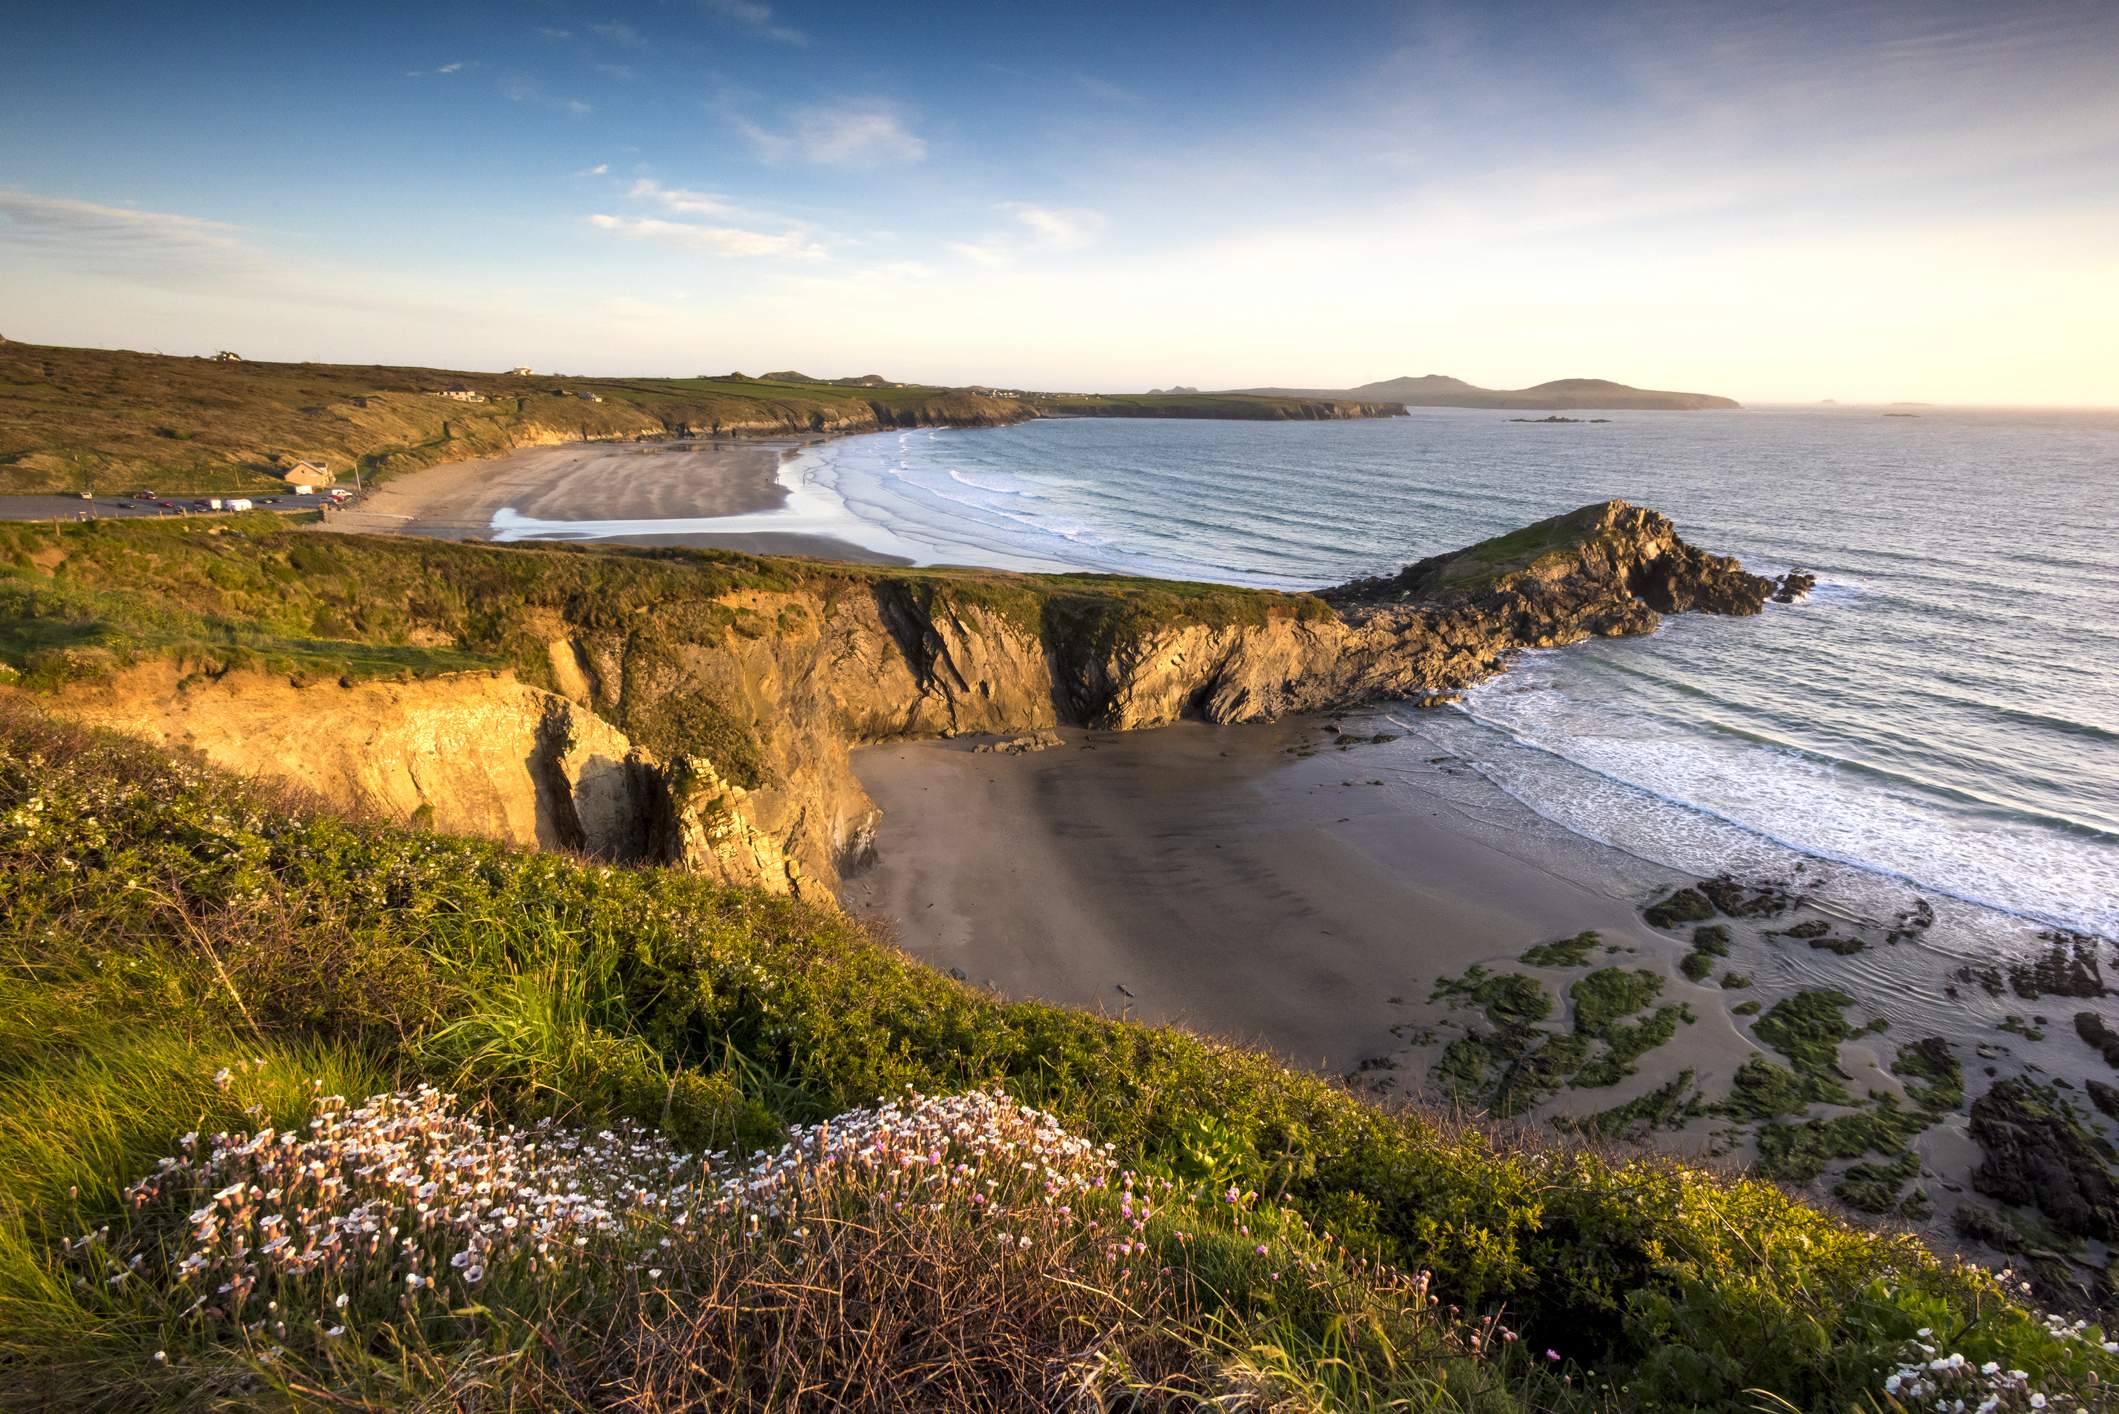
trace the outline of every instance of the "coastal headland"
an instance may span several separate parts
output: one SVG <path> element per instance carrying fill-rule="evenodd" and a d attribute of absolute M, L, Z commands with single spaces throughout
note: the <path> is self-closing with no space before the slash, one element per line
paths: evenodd
<path fill-rule="evenodd" d="M 907 384 L 876 378 L 810 381 L 791 371 L 755 379 L 740 373 L 688 378 L 589 377 L 520 369 L 511 373 L 175 357 L 122 350 L 67 348 L 0 341 L 0 495 L 154 492 L 166 495 L 270 492 L 291 483 L 373 485 L 408 471 L 563 443 L 784 437 L 920 426 L 991 427 L 1049 415 L 1267 420 L 1312 420 L 1404 415 L 1396 402 L 1307 396 L 1077 394 Z"/>
<path fill-rule="evenodd" d="M 242 862 L 240 892 L 210 906 L 184 878 L 170 926 L 272 929 L 259 898 L 324 908 L 301 893 L 358 850 L 400 851 L 348 878 L 400 930 L 464 916 L 509 937 L 520 888 L 675 891 L 614 933 L 598 914 L 581 935 L 618 938 L 626 960 L 565 977 L 630 977 L 562 1062 L 678 1132 L 765 1140 L 801 1085 L 840 1085 L 839 1047 L 899 1058 L 850 1082 L 867 1097 L 909 1076 L 913 1045 L 940 1066 L 985 1065 L 1031 1015 L 1194 1068 L 1184 1082 L 1142 1059 L 1123 1074 L 1185 1096 L 1191 1159 L 1379 1232 L 1462 1288 L 1530 1304 L 1527 1276 L 1497 1274 L 1423 1225 L 1437 1195 L 1372 1185 L 1426 1163 L 1450 1185 L 1513 1171 L 1459 1156 L 1374 1159 L 1345 1123 L 1425 1126 L 1397 1106 L 1431 1096 L 1493 1121 L 1549 1120 L 1568 1135 L 1755 1158 L 1764 1173 L 1903 1221 L 1935 1216 L 1928 1174 L 1992 1246 L 2061 1234 L 2040 1279 L 2049 1300 L 2095 1299 L 2083 1259 L 2110 1228 L 2109 1168 L 2032 1079 L 2011 1073 L 1966 1107 L 1965 1042 L 1938 1031 L 1889 1038 L 1851 994 L 1772 979 L 1770 1006 L 1734 1000 L 1768 956 L 1834 958 L 1921 937 L 1934 915 L 1833 922 L 1789 885 L 1582 869 L 1481 834 L 1426 781 L 1388 790 L 1361 753 L 1400 733 L 1372 709 L 1443 702 L 1529 649 L 1652 632 L 1667 613 L 1759 614 L 1803 591 L 1685 542 L 1659 513 L 1611 500 L 1315 595 L 1119 577 L 868 566 L 689 549 L 461 544 L 434 535 L 322 535 L 271 516 L 0 527 L 5 664 L 16 821 L 51 819 L 48 858 L 105 873 L 111 833 L 167 802 L 207 822 L 149 826 L 153 844 Z M 137 799 L 69 764 L 110 757 L 36 722 L 125 731 L 180 760 L 303 791 L 361 824 L 289 824 L 270 807 L 192 804 L 196 774 Z M 330 987 L 292 982 L 231 943 L 234 995 L 285 1028 L 290 1006 L 362 1017 L 359 988 L 383 986 L 365 942 L 343 943 Z M 1246 1046 L 1284 1057 L 1267 1090 L 1301 1114 L 1235 1130 L 1216 1117 L 1237 1067 L 1271 1065 Z M 2020 985 L 2101 996 L 2094 949 L 2063 941 Z M 629 465 L 561 461 L 507 496 L 576 496 Z M 1070 1059 L 1032 1040 L 1006 1071 L 1071 1094 Z M 1812 1211 L 1767 1187 L 1674 1168 L 1688 1189 Z M 1579 1346 L 1626 1361 L 1660 1340 L 1631 1324 Z M 935 970 L 874 945 L 857 916 L 873 911 Z M 475 1020 L 402 1045 L 417 1064 L 441 1058 Z M 1869 1265 L 1882 1241 L 1816 1215 Z M 646 482 L 625 492 L 651 510 L 688 491 Z M 732 507 L 760 488 L 755 468 L 716 491 Z M 653 1044 L 687 1068 L 660 1079 L 637 1048 Z M 737 942 L 762 927 L 780 939 L 746 962 Z M 1938 1259 L 1903 1245 L 1914 1290 Z M 428 1023 L 391 1015 L 377 1035 L 419 1036 Z M 1638 1192 L 1595 1218 L 1643 1221 Z M 1731 1356 L 1727 1387 L 1769 1378 Z M 1177 1023 L 1207 1035 L 1126 1026 L 1119 1017 Z M 1544 1190 L 1574 1203 L 1576 1179 L 1544 1179 Z M 63 782 L 50 817 L 38 778 Z M 494 890 L 482 903 L 432 890 Z"/>

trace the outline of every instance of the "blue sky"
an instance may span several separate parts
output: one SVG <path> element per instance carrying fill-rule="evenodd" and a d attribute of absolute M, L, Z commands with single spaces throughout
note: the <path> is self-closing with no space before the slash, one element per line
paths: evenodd
<path fill-rule="evenodd" d="M 1502 387 L 1585 375 L 1770 398 L 2119 404 L 2119 7 L 2102 0 L 2035 5 L 830 5 L 792 0 L 655 0 L 632 4 L 517 3 L 402 6 L 23 7 L 0 65 L 0 331 L 14 338 L 296 358 L 673 373 L 780 367 L 1047 387 L 1334 385 L 1435 370 Z"/>

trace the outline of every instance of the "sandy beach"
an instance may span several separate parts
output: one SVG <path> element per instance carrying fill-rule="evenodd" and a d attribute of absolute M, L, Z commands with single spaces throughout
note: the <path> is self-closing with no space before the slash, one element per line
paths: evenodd
<path fill-rule="evenodd" d="M 856 771 L 884 813 L 875 866 L 846 880 L 847 906 L 892 921 L 904 945 L 928 962 L 1000 992 L 1164 1022 L 1263 1047 L 1294 1063 L 1336 1074 L 1400 1056 L 1401 1094 L 1424 1088 L 1425 1063 L 1452 1031 L 1448 1007 L 1429 1003 L 1434 982 L 1478 963 L 1509 968 L 1528 946 L 1591 928 L 1630 953 L 1617 960 L 1667 973 L 1667 995 L 1693 1003 L 1699 1017 L 1627 1083 L 1567 1098 L 1566 1109 L 1598 1109 L 1646 1091 L 1679 1067 L 1725 1079 L 1749 1050 L 1723 1009 L 1719 989 L 1686 982 L 1676 970 L 1684 946 L 1642 925 L 1638 898 L 1677 876 L 1582 841 L 1575 851 L 1468 812 L 1458 801 L 1378 762 L 1364 747 L 1318 749 L 1320 722 L 1301 719 L 1271 726 L 1217 727 L 1191 723 L 1131 734 L 1062 732 L 1063 746 L 1021 756 L 976 752 L 971 740 L 884 745 L 856 753 Z"/>
<path fill-rule="evenodd" d="M 1019 755 L 977 748 L 989 739 L 884 744 L 855 753 L 855 770 L 884 814 L 872 865 L 847 877 L 841 897 L 850 910 L 885 922 L 903 946 L 932 965 L 1002 995 L 1080 1006 L 1247 1043 L 1384 1095 L 1437 1104 L 1449 1093 L 1440 1069 L 1453 1043 L 1496 1034 L 1479 1005 L 1435 990 L 1473 967 L 1534 979 L 1554 1001 L 1546 1026 L 1564 1031 L 1578 1015 L 1573 987 L 1592 968 L 1654 972 L 1661 989 L 1648 1008 L 1682 1007 L 1682 1020 L 1619 1078 L 1558 1086 L 1517 1117 L 1526 1122 L 1608 1115 L 1659 1092 L 1724 1097 L 1761 1045 L 1749 1032 L 1763 1007 L 1824 987 L 1856 997 L 1835 1067 L 1850 1094 L 1910 1103 L 1899 1048 L 1924 1036 L 1944 1037 L 1970 1064 L 2002 1061 L 2061 1076 L 2079 1068 L 2073 1033 L 2038 1013 L 2025 1028 L 1999 1026 L 2021 999 L 1965 984 L 1965 964 L 1991 957 L 1964 906 L 1940 899 L 1934 931 L 1885 940 L 1891 919 L 1860 916 L 1831 903 L 1833 869 L 1815 862 L 1789 882 L 1803 894 L 1785 914 L 1717 920 L 1727 946 L 1696 979 L 1685 972 L 1692 927 L 1651 928 L 1641 908 L 1698 878 L 1563 829 L 1540 817 L 1423 735 L 1422 712 L 1375 710 L 1233 728 L 1191 723 L 1121 735 L 1062 729 L 1059 746 Z M 1907 1142 L 1929 1176 L 1933 1212 L 1913 1220 L 1933 1237 L 1945 1234 L 1979 1156 L 1962 1111 L 1942 1114 Z M 1740 1161 L 1757 1153 L 1752 1128 L 1698 1105 L 1616 1131 L 1664 1150 Z M 1572 962 L 1524 957 L 1533 946 L 1587 931 L 1599 937 Z M 1864 940 L 1853 957 L 1812 942 L 1800 923 Z"/>
<path fill-rule="evenodd" d="M 415 534 L 447 539 L 494 539 L 494 516 L 504 511 L 539 522 L 692 521 L 770 513 L 785 506 L 789 494 L 777 478 L 781 461 L 811 439 L 783 438 L 767 440 L 688 440 L 632 443 L 584 442 L 521 449 L 496 458 L 445 464 L 402 474 L 365 493 L 354 508 L 330 514 L 326 528 L 347 532 Z M 613 544 L 704 547 L 875 563 L 896 563 L 893 558 L 823 534 L 747 530 L 599 534 L 594 539 Z"/>

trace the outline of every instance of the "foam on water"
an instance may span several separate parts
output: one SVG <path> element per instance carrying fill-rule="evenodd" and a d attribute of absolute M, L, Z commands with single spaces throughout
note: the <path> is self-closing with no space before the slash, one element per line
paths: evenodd
<path fill-rule="evenodd" d="M 898 431 L 820 444 L 782 468 L 791 499 L 783 511 L 714 522 L 585 527 L 509 523 L 506 536 L 786 529 L 829 535 L 920 562 L 1102 571 L 1308 589 L 1385 570 L 1614 495 L 1670 513 L 1688 538 L 1768 574 L 1799 564 L 1821 576 L 1811 601 L 1741 621 L 1682 616 L 1656 635 L 1527 656 L 1513 674 L 1472 691 L 1461 709 L 1422 715 L 1421 735 L 1473 763 L 1482 778 L 1565 828 L 1682 869 L 1785 868 L 1802 858 L 1843 862 L 1870 876 L 1880 917 L 1903 907 L 1909 885 L 2040 921 L 2119 936 L 2119 415 L 1930 413 L 1904 420 L 1849 409 L 1615 415 L 1605 425 L 1525 426 L 1490 411 L 1420 410 L 1406 419 L 1317 424 L 1048 419 L 1003 429 Z"/>

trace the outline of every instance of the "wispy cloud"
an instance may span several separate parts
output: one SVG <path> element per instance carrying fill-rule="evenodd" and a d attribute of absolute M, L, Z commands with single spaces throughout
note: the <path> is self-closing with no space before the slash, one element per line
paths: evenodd
<path fill-rule="evenodd" d="M 629 47 L 637 47 L 643 45 L 645 41 L 640 33 L 634 26 L 618 20 L 611 20 L 606 22 L 592 23 L 587 26 L 588 31 L 606 42 Z"/>
<path fill-rule="evenodd" d="M 828 259 L 830 241 L 806 222 L 750 208 L 717 193 L 669 185 L 644 177 L 636 179 L 626 193 L 629 199 L 655 209 L 660 215 L 595 214 L 588 219 L 594 228 L 631 239 L 655 242 L 736 257 L 771 257 L 810 261 Z"/>
<path fill-rule="evenodd" d="M 1106 219 L 1101 213 L 1084 209 L 1058 209 L 1025 202 L 1004 202 L 999 209 L 1011 216 L 1032 233 L 1033 243 L 1043 249 L 1076 250 L 1091 244 L 1100 236 L 1106 225 Z"/>
<path fill-rule="evenodd" d="M 765 231 L 732 226 L 673 221 L 655 217 L 633 217 L 598 213 L 588 218 L 592 227 L 630 239 L 658 242 L 729 257 L 787 257 L 801 259 L 823 259 L 828 253 L 803 231 Z"/>
<path fill-rule="evenodd" d="M 674 213 L 699 216 L 740 217 L 746 214 L 735 204 L 717 194 L 688 189 L 667 187 L 647 178 L 639 178 L 627 192 L 632 199 L 652 202 Z"/>
<path fill-rule="evenodd" d="M 536 80 L 520 73 L 509 75 L 500 82 L 499 92 L 510 101 L 530 106 L 541 107 L 577 115 L 585 115 L 594 111 L 592 105 L 577 98 L 553 96 Z"/>
<path fill-rule="evenodd" d="M 578 177 L 589 177 L 606 175 L 609 170 L 608 163 L 600 162 L 574 173 Z"/>
<path fill-rule="evenodd" d="M 707 13 L 736 25 L 766 39 L 794 45 L 807 45 L 809 36 L 802 31 L 778 22 L 772 6 L 755 0 L 700 0 L 701 6 Z"/>
<path fill-rule="evenodd" d="M 952 253 L 984 266 L 997 267 L 1009 264 L 1012 260 L 1012 254 L 1003 246 L 997 243 L 985 243 L 958 241 L 946 243 L 946 249 Z"/>
<path fill-rule="evenodd" d="M 33 258 L 43 258 L 99 273 L 158 279 L 210 279 L 241 271 L 258 259 L 239 237 L 237 227 L 197 217 L 0 190 L 0 244 Z"/>
<path fill-rule="evenodd" d="M 1077 251 L 1094 243 L 1108 224 L 1102 213 L 1082 208 L 1061 209 L 1028 202 L 1011 201 L 998 204 L 995 209 L 1014 220 L 1027 234 L 1012 232 L 989 233 L 975 240 L 962 240 L 945 243 L 945 248 L 953 254 L 985 267 L 1007 266 L 1026 253 L 1041 251 Z"/>
<path fill-rule="evenodd" d="M 449 76 L 459 73 L 467 67 L 465 61 L 453 61 L 436 66 L 431 69 L 407 71 L 407 78 L 416 78 L 428 76 Z"/>
<path fill-rule="evenodd" d="M 739 118 L 737 127 L 765 160 L 773 162 L 797 161 L 838 167 L 862 167 L 919 162 L 926 156 L 926 141 L 913 132 L 898 106 L 879 100 L 841 102 L 796 109 L 776 129 Z"/>
<path fill-rule="evenodd" d="M 379 315 L 468 317 L 469 310 L 448 291 L 401 289 L 377 280 L 373 271 L 350 269 L 311 259 L 293 260 L 256 240 L 256 233 L 230 223 L 190 215 L 0 189 L 0 269 L 37 269 L 36 284 L 53 283 L 52 276 L 71 276 L 132 290 L 162 291 L 189 302 L 211 296 L 224 311 L 242 305 L 271 310 L 278 320 L 297 307 L 354 317 Z M 130 309 L 128 295 L 117 302 Z"/>

